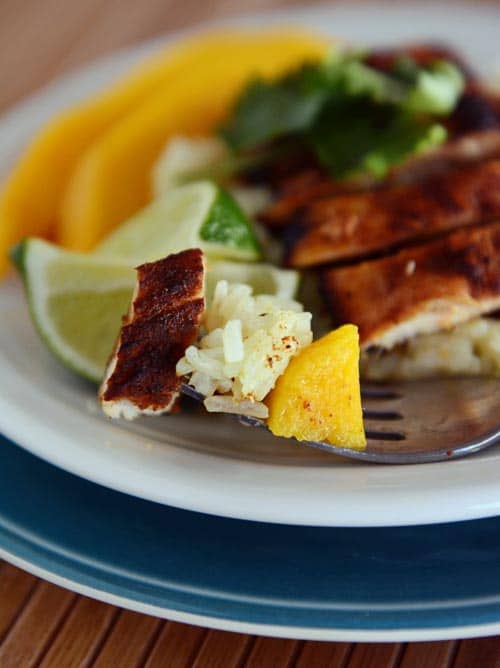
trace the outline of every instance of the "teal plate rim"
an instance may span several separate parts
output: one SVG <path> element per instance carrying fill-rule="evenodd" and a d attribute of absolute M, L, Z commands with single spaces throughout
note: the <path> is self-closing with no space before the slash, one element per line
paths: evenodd
<path fill-rule="evenodd" d="M 359 641 L 426 640 L 499 634 L 500 630 L 500 517 L 450 524 L 379 528 L 325 528 L 268 524 L 216 517 L 161 505 L 107 489 L 58 469 L 0 437 L 0 557 L 61 586 L 103 601 L 177 621 L 242 632 L 309 639 Z"/>

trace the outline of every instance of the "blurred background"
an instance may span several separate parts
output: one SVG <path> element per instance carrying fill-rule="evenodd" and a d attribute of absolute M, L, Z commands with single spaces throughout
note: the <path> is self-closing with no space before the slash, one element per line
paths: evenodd
<path fill-rule="evenodd" d="M 59 74 L 104 54 L 128 45 L 203 21 L 222 17 L 227 18 L 236 14 L 286 6 L 298 6 L 308 4 L 303 1 L 291 0 L 0 0 L 0 110 L 4 109 L 22 96 Z M 310 4 L 332 4 L 315 2 Z"/>
<path fill-rule="evenodd" d="M 307 3 L 303 0 L 0 0 L 0 111 L 31 91 L 58 75 L 113 50 L 173 31 L 191 26 L 203 21 L 274 8 L 320 5 L 327 6 L 336 5 L 336 1 Z M 498 4 L 499 0 L 469 0 L 468 4 L 474 4 L 478 12 L 487 4 Z M 382 0 L 378 5 L 409 4 L 408 0 Z M 359 5 L 365 0 L 344 0 L 342 4 Z"/>

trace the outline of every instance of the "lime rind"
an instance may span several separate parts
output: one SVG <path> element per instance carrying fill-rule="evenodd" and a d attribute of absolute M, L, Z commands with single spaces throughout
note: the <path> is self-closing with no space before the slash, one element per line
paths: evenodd
<path fill-rule="evenodd" d="M 220 162 L 227 160 L 229 153 L 227 145 L 221 140 L 215 136 L 203 137 L 191 137 L 179 135 L 170 139 L 154 165 L 152 172 L 152 184 L 154 195 L 159 196 L 168 191 L 183 184 L 193 180 L 193 174 L 205 173 L 215 169 Z"/>
<path fill-rule="evenodd" d="M 94 251 L 95 256 L 119 259 L 134 266 L 147 262 L 157 260 L 170 254 L 190 248 L 201 247 L 207 255 L 238 260 L 259 260 L 262 255 L 260 245 L 249 221 L 231 196 L 214 183 L 207 181 L 200 181 L 175 188 L 162 195 L 110 234 Z"/>
<path fill-rule="evenodd" d="M 208 255 L 237 258 L 250 261 L 260 259 L 262 255 L 261 248 L 251 224 L 242 209 L 233 197 L 221 188 L 217 188 L 217 193 L 207 217 L 199 230 L 199 236 L 202 242 L 202 247 Z"/>
<path fill-rule="evenodd" d="M 96 256 L 119 259 L 134 266 L 147 262 L 156 260 L 169 254 L 200 245 L 197 232 L 207 217 L 216 196 L 216 189 L 211 183 L 198 183 L 196 187 L 188 186 L 180 187 L 161 196 L 121 225 L 98 245 L 92 253 Z"/>
<path fill-rule="evenodd" d="M 101 382 L 105 360 L 102 358 L 97 362 L 88 355 L 82 355 L 79 351 L 85 338 L 82 334 L 88 321 L 94 323 L 96 336 L 106 338 L 105 342 L 98 340 L 94 350 L 99 351 L 107 349 L 109 355 L 120 326 L 120 318 L 126 310 L 132 292 L 135 279 L 134 272 L 127 266 L 115 264 L 105 264 L 95 258 L 65 251 L 47 242 L 37 239 L 26 239 L 13 250 L 11 256 L 22 277 L 31 316 L 37 331 L 49 350 L 67 367 L 79 375 L 93 382 Z M 87 310 L 83 301 L 72 311 L 80 316 L 65 333 L 73 337 L 73 341 L 62 335 L 64 329 L 50 310 L 51 301 L 56 297 L 60 300 L 67 296 L 68 304 L 75 300 L 75 295 L 87 296 Z M 88 305 L 102 300 L 106 290 L 116 294 L 121 293 L 121 299 L 112 300 L 114 307 L 113 313 L 105 312 L 103 320 L 100 324 L 87 315 L 93 310 Z M 73 285 L 57 280 L 57 264 L 61 259 L 63 264 L 73 263 L 75 281 Z M 101 282 L 107 266 L 110 270 L 110 279 L 105 289 Z M 93 346 L 82 346 L 88 349 Z"/>

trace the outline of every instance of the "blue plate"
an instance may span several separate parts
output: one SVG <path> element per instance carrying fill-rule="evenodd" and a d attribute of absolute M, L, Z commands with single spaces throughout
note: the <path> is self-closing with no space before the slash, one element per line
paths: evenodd
<path fill-rule="evenodd" d="M 55 468 L 2 438 L 0 444 L 0 556 L 34 573 L 87 595 L 151 614 L 214 627 L 290 637 L 353 640 L 430 639 L 500 633 L 500 518 L 422 527 L 356 529 L 294 527 L 225 519 L 166 507 L 108 490 Z"/>

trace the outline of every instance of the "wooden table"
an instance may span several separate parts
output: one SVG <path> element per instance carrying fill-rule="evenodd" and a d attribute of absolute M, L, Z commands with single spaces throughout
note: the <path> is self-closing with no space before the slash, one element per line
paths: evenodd
<path fill-rule="evenodd" d="M 492 638 L 443 642 L 403 644 L 399 643 L 363 644 L 304 642 L 256 637 L 197 628 L 133 613 L 83 597 L 44 582 L 5 563 L 0 563 L 0 668 L 111 666 L 122 668 L 141 666 L 157 667 L 210 666 L 225 668 L 244 666 L 281 668 L 285 666 L 347 668 L 391 667 L 410 668 L 487 668 L 500 667 L 500 639 Z M 21 97 L 60 73 L 114 49 L 214 16 L 296 4 L 293 0 L 181 0 L 0 0 L 0 109 L 5 108 Z"/>
<path fill-rule="evenodd" d="M 394 668 L 500 668 L 500 642 L 496 637 L 457 641 L 418 643 L 322 643 L 258 637 L 211 630 L 179 624 L 119 609 L 75 594 L 37 579 L 5 563 L 0 566 L 0 667 L 5 668 L 29 668 L 34 665 L 49 668 L 74 668 L 82 666 L 129 668 L 144 666 L 151 668 L 186 668 L 190 667 L 239 668 L 243 666 L 255 668 L 283 668 L 293 666 L 299 668 Z"/>

